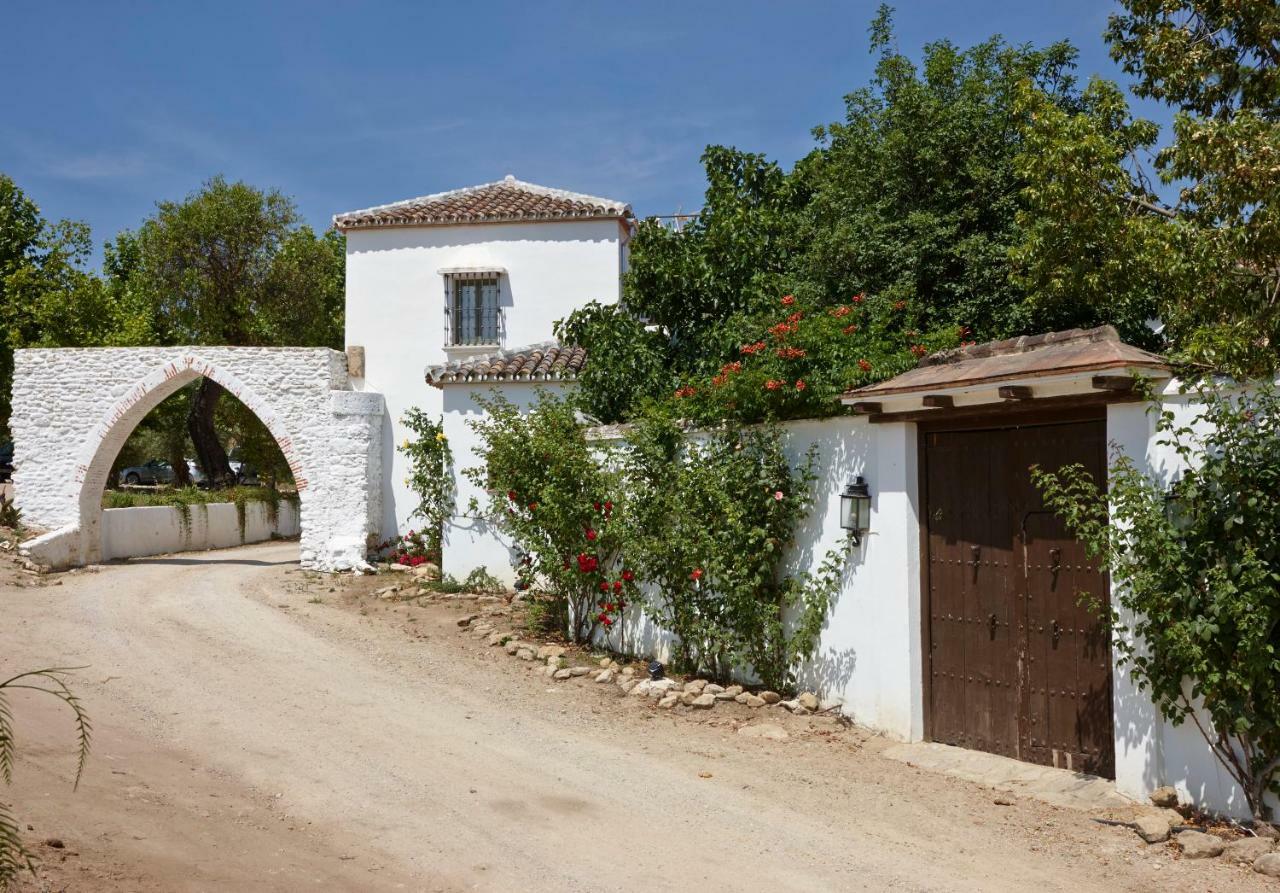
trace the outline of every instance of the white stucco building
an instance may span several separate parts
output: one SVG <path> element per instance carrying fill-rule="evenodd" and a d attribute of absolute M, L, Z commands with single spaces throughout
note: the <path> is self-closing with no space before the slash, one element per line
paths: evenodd
<path fill-rule="evenodd" d="M 382 535 L 412 526 L 408 518 L 417 500 L 405 483 L 404 459 L 394 448 L 405 439 L 398 422 L 406 409 L 416 406 L 436 417 L 443 412 L 443 394 L 423 379 L 427 367 L 509 351 L 551 340 L 555 322 L 588 302 L 618 302 L 632 228 L 632 211 L 625 202 L 529 184 L 509 176 L 502 180 L 336 215 L 333 222 L 347 239 L 346 346 L 354 357 L 352 387 L 384 394 L 387 410 L 383 460 Z"/>

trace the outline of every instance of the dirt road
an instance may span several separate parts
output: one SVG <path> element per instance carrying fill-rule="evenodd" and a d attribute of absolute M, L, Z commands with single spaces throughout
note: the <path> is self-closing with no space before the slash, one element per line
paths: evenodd
<path fill-rule="evenodd" d="M 47 865 L 53 889 L 86 890 L 795 890 L 1235 890 L 1268 889 L 1266 879 L 1245 870 L 1175 859 L 1171 850 L 1142 847 L 1128 830 L 1098 826 L 1082 814 L 1030 802 L 995 806 L 990 790 L 883 759 L 866 736 L 822 732 L 776 741 L 747 739 L 712 717 L 694 721 L 619 701 L 615 686 L 552 683 L 504 654 L 460 638 L 449 616 L 428 610 L 344 608 L 327 582 L 304 585 L 293 544 L 267 544 L 233 551 L 138 561 L 59 578 L 58 585 L 0 589 L 0 673 L 48 665 L 87 665 L 75 683 L 96 724 L 94 753 L 83 785 L 73 794 L 70 724 L 53 703 L 16 699 L 21 756 L 8 794 Z M 63 841 L 62 850 L 40 844 L 49 836 Z"/>

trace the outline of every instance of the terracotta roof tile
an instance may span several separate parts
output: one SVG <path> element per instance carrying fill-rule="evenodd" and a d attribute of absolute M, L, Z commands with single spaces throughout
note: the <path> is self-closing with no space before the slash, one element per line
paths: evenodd
<path fill-rule="evenodd" d="M 630 205 L 614 200 L 535 185 L 508 177 L 503 180 L 335 215 L 332 222 L 340 230 L 402 226 L 420 226 L 548 220 L 596 219 L 622 219 L 632 217 Z"/>
<path fill-rule="evenodd" d="M 553 342 L 539 344 L 429 367 L 426 372 L 426 383 L 438 387 L 450 383 L 496 381 L 562 380 L 574 380 L 585 364 L 586 350 L 579 347 L 565 347 Z"/>
<path fill-rule="evenodd" d="M 1168 364 L 1160 356 L 1123 343 L 1112 326 L 1086 330 L 1076 329 L 991 342 L 940 352 L 921 359 L 917 367 L 888 380 L 846 392 L 841 398 L 863 400 L 873 397 L 978 385 L 1011 380 L 1115 369 L 1143 368 L 1164 369 Z"/>

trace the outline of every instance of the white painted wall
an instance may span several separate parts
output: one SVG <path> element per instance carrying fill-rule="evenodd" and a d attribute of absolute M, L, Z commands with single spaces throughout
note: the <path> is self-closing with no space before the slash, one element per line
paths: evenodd
<path fill-rule="evenodd" d="M 1143 800 L 1158 786 L 1171 785 L 1178 789 L 1181 798 L 1242 818 L 1250 816 L 1244 794 L 1214 756 L 1199 730 L 1190 721 L 1177 726 L 1162 718 L 1151 699 L 1137 687 L 1123 667 L 1117 666 L 1113 674 L 1116 751 L 1116 786 L 1121 792 Z M 1145 403 L 1116 404 L 1108 408 L 1107 434 L 1113 448 L 1133 460 L 1140 470 L 1167 487 L 1185 466 L 1173 448 L 1160 442 L 1156 434 L 1156 420 L 1148 411 Z M 1196 427 L 1198 413 L 1193 398 L 1177 393 L 1177 381 L 1166 386 L 1162 400 L 1166 409 L 1173 411 L 1177 424 Z M 1273 809 L 1280 815 L 1280 798 L 1270 797 Z M 1207 730 L 1213 728 L 1206 714 L 1199 715 Z M 1120 629 L 1116 635 L 1132 639 L 1128 629 Z M 1124 581 L 1114 580 L 1113 593 Z M 1132 622 L 1132 614 L 1122 617 L 1122 621 Z"/>
<path fill-rule="evenodd" d="M 463 580 L 473 569 L 483 567 L 509 587 L 515 583 L 514 566 L 515 554 L 507 540 L 483 517 L 488 495 L 464 476 L 462 470 L 483 465 L 476 451 L 480 439 L 469 423 L 485 415 L 476 398 L 493 396 L 493 383 L 447 383 L 437 391 L 442 401 L 444 430 L 453 454 L 457 479 L 456 508 L 454 517 L 444 525 L 442 572 Z M 500 394 L 523 410 L 536 403 L 539 390 L 559 397 L 574 385 L 569 382 L 547 381 L 543 382 L 501 382 Z M 473 513 L 468 506 L 474 498 L 481 511 Z"/>
<path fill-rule="evenodd" d="M 785 423 L 786 451 L 794 464 L 799 464 L 811 446 L 817 446 L 815 497 L 810 513 L 797 529 L 796 544 L 785 559 L 788 570 L 797 573 L 816 568 L 830 548 L 848 549 L 849 560 L 841 589 L 821 636 L 815 660 L 801 670 L 800 683 L 825 698 L 842 702 L 844 711 L 861 723 L 899 739 L 919 739 L 923 732 L 920 629 L 919 535 L 915 427 L 908 424 L 870 425 L 864 418 L 839 418 Z M 459 515 L 447 529 L 442 568 L 459 579 L 481 565 L 509 584 L 514 580 L 509 543 L 481 519 Z M 445 385 L 445 430 L 453 446 L 458 469 L 478 465 L 473 449 L 476 437 L 466 422 L 479 414 L 471 394 L 475 386 Z M 839 523 L 839 493 L 858 475 L 865 475 L 873 491 L 871 530 L 859 547 L 849 547 Z M 670 636 L 639 611 L 626 622 L 628 639 L 637 653 L 669 658 Z M 503 393 L 520 407 L 531 405 L 536 388 L 528 384 L 504 384 Z M 459 487 L 459 508 L 464 508 L 469 497 L 485 495 L 465 482 Z"/>
<path fill-rule="evenodd" d="M 860 547 L 852 547 L 842 586 L 822 631 L 815 660 L 800 670 L 799 682 L 825 699 L 841 702 L 841 710 L 857 722 L 898 739 L 921 740 L 924 723 L 920 572 L 920 505 L 916 425 L 908 423 L 870 425 L 864 418 L 843 418 L 785 423 L 786 449 L 796 463 L 812 444 L 819 448 L 813 509 L 797 530 L 797 541 L 785 560 L 793 573 L 815 569 L 828 549 L 843 540 L 838 520 L 840 490 L 858 474 L 867 478 L 873 495 L 871 530 Z M 1192 723 L 1176 727 L 1162 719 L 1148 697 L 1137 690 L 1124 666 L 1113 667 L 1117 790 L 1141 800 L 1166 783 L 1177 787 L 1183 799 L 1225 813 L 1247 817 L 1245 799 Z M 1167 483 L 1180 468 L 1176 453 L 1156 441 L 1154 419 L 1141 402 L 1111 405 L 1107 418 L 1107 439 L 1154 477 Z M 482 565 L 509 584 L 513 579 L 510 545 L 479 520 L 460 516 L 448 527 L 443 568 L 459 578 Z M 470 394 L 477 386 L 445 385 L 445 425 L 461 468 L 477 464 L 472 448 L 475 437 L 465 422 L 478 413 Z M 633 653 L 669 659 L 671 636 L 639 612 L 626 620 L 627 647 Z M 1195 408 L 1171 386 L 1165 399 L 1181 421 L 1192 420 Z M 530 405 L 535 389 L 529 384 L 503 384 L 503 392 L 520 406 Z M 477 492 L 465 483 L 460 489 L 460 507 Z M 618 648 L 616 633 L 605 641 Z"/>
<path fill-rule="evenodd" d="M 505 332 L 502 348 L 515 348 L 551 339 L 554 322 L 591 300 L 611 304 L 619 299 L 626 230 L 619 220 L 605 220 L 358 229 L 347 232 L 346 345 L 365 347 L 365 378 L 353 381 L 356 388 L 381 392 L 386 399 L 387 415 L 382 459 L 386 470 L 382 495 L 383 531 L 413 527 L 407 518 L 417 500 L 405 483 L 405 460 L 394 448 L 407 436 L 399 421 L 406 409 L 416 406 L 436 416 L 444 410 L 442 392 L 424 383 L 425 368 L 445 361 L 445 283 L 440 269 L 490 267 L 507 270 L 500 283 Z"/>
<path fill-rule="evenodd" d="M 184 524 L 181 511 L 171 505 L 109 509 L 104 510 L 101 527 L 103 560 L 235 547 L 247 543 L 261 542 L 276 537 L 296 537 L 300 534 L 299 512 L 291 501 L 280 500 L 276 522 L 272 523 L 265 503 L 253 502 L 246 504 L 244 534 L 242 539 L 237 508 L 233 502 L 191 506 L 188 526 Z"/>

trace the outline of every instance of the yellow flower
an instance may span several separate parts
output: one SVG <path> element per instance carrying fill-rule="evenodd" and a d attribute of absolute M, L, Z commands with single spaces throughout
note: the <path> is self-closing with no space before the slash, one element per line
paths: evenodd
<path fill-rule="evenodd" d="M 407 439 L 405 439 L 402 444 L 401 448 L 407 450 L 410 446 L 410 441 Z"/>
<path fill-rule="evenodd" d="M 436 440 L 439 442 L 443 442 L 447 439 L 444 433 L 442 431 L 436 435 Z"/>

